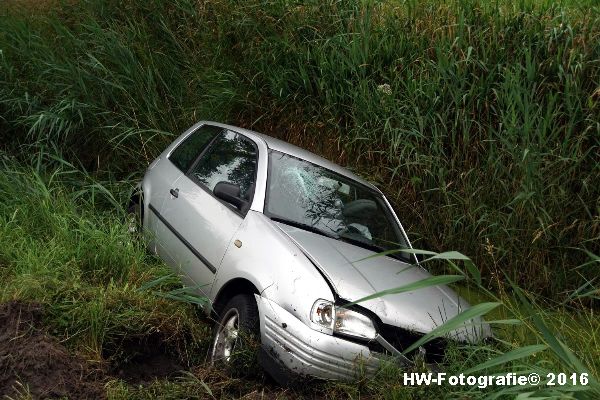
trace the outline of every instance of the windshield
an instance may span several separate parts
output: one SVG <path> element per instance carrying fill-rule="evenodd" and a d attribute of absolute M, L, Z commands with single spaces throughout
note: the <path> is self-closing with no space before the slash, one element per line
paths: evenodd
<path fill-rule="evenodd" d="M 378 252 L 408 247 L 396 223 L 381 194 L 360 183 L 317 165 L 277 151 L 271 151 L 269 162 L 269 178 L 265 206 L 266 214 L 274 220 L 350 243 Z M 396 253 L 389 255 L 410 262 L 410 255 L 405 253 Z"/>

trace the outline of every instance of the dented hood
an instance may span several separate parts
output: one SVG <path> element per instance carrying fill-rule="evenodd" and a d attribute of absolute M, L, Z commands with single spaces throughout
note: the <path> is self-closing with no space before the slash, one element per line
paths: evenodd
<path fill-rule="evenodd" d="M 377 253 L 370 250 L 281 223 L 275 223 L 323 273 L 333 286 L 339 297 L 346 300 L 354 301 L 380 291 L 407 285 L 432 276 L 421 267 L 408 264 L 387 256 L 371 257 Z M 439 285 L 402 293 L 389 295 L 359 303 L 364 307 L 375 313 L 383 323 L 426 334 L 471 306 L 446 285 Z M 489 335 L 489 327 L 479 319 L 470 321 L 449 335 L 457 340 L 472 342 Z"/>

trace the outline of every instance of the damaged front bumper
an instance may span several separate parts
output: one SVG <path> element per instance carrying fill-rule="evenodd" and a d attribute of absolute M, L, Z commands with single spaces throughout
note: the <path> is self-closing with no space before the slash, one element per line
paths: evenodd
<path fill-rule="evenodd" d="M 260 327 L 262 347 L 259 357 L 262 365 L 279 383 L 286 384 L 303 377 L 315 377 L 324 379 L 351 380 L 361 377 L 374 375 L 382 361 L 390 359 L 383 354 L 371 351 L 367 345 L 354 342 L 314 330 L 277 304 L 259 295 L 255 295 L 260 317 Z M 398 351 L 392 347 L 389 351 L 393 354 Z"/>

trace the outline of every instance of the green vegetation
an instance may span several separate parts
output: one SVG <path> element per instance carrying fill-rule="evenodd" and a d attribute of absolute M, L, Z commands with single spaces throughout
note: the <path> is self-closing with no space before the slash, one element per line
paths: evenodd
<path fill-rule="evenodd" d="M 70 347 L 97 362 L 119 359 L 123 340 L 157 335 L 184 364 L 194 366 L 188 375 L 139 388 L 116 380 L 106 384 L 110 398 L 238 397 L 255 392 L 255 397 L 325 396 L 331 398 L 381 396 L 390 399 L 452 397 L 477 398 L 501 393 L 502 388 L 403 387 L 397 367 L 386 368 L 374 379 L 348 384 L 320 384 L 301 393 L 269 387 L 262 393 L 260 379 L 231 379 L 202 364 L 209 332 L 190 303 L 169 299 L 178 285 L 167 270 L 129 237 L 121 205 L 149 162 L 178 134 L 202 118 L 242 125 L 301 145 L 376 181 L 393 201 L 416 247 L 440 252 L 452 248 L 470 256 L 481 271 L 482 283 L 467 263 L 466 283 L 459 289 L 473 302 L 498 303 L 488 319 L 522 321 L 497 325 L 498 343 L 454 349 L 448 354 L 448 372 L 463 372 L 504 354 L 503 363 L 488 366 L 491 372 L 523 371 L 590 372 L 591 382 L 586 391 L 565 387 L 536 394 L 594 398 L 599 396 L 600 352 L 600 326 L 597 320 L 600 226 L 600 9 L 594 0 L 493 2 L 488 0 L 404 1 L 291 1 L 97 0 L 33 2 L 10 0 L 0 7 L 0 302 L 17 299 L 43 303 L 48 327 Z M 456 273 L 455 264 L 434 265 L 435 271 Z"/>
<path fill-rule="evenodd" d="M 572 268 L 585 262 L 585 253 L 572 248 L 584 248 L 598 252 L 598 238 L 600 79 L 598 64 L 600 53 L 598 8 L 574 2 L 566 7 L 524 0 L 511 6 L 475 1 L 419 2 L 344 2 L 220 1 L 198 5 L 189 0 L 140 2 L 132 1 L 72 1 L 26 18 L 2 18 L 0 90 L 4 141 L 39 147 L 55 143 L 89 168 L 125 173 L 139 171 L 177 134 L 199 119 L 208 118 L 236 123 L 296 142 L 368 174 L 381 183 L 393 198 L 418 247 L 436 250 L 459 249 L 474 258 L 489 278 L 504 271 L 527 288 L 553 293 L 577 287 L 593 274 L 587 267 L 573 274 Z"/>
<path fill-rule="evenodd" d="M 207 329 L 198 323 L 198 318 L 190 307 L 185 307 L 144 290 L 143 284 L 167 274 L 167 269 L 155 259 L 148 256 L 140 245 L 133 243 L 120 214 L 98 211 L 99 204 L 106 201 L 113 202 L 115 198 L 107 197 L 107 190 L 96 182 L 85 182 L 86 178 L 75 171 L 58 167 L 50 176 L 31 168 L 16 167 L 13 160 L 2 160 L 0 178 L 0 303 L 15 299 L 38 302 L 46 307 L 46 315 L 53 332 L 88 354 L 92 359 L 100 360 L 103 350 L 115 348 L 124 339 L 157 333 L 170 340 L 170 345 L 186 347 L 192 352 L 206 340 Z M 161 281 L 161 288 L 165 291 L 178 285 L 177 280 L 172 278 Z M 65 182 L 76 182 L 81 186 L 77 189 Z"/>

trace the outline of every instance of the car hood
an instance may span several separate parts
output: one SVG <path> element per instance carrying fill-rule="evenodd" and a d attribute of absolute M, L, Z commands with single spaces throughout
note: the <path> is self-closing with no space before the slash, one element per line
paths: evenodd
<path fill-rule="evenodd" d="M 405 263 L 393 258 L 382 256 L 367 258 L 376 254 L 370 250 L 281 223 L 274 222 L 322 272 L 333 286 L 339 297 L 350 301 L 354 301 L 380 291 L 407 285 L 432 276 L 423 268 Z M 359 304 L 375 313 L 383 323 L 426 334 L 471 306 L 446 285 L 438 285 L 398 294 L 386 295 L 380 298 L 364 301 Z M 480 318 L 468 321 L 448 335 L 453 338 L 462 341 L 473 342 L 490 335 L 489 328 Z"/>

